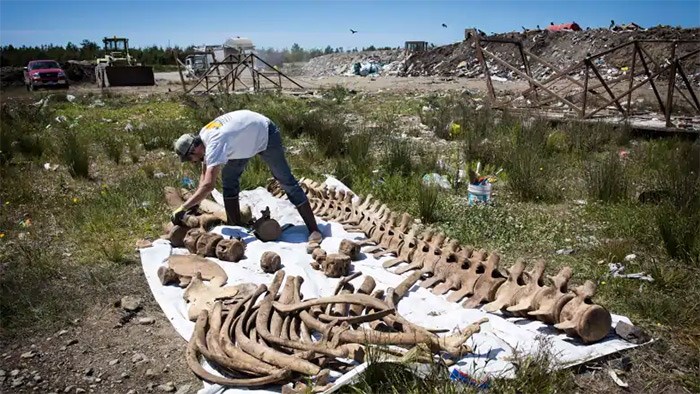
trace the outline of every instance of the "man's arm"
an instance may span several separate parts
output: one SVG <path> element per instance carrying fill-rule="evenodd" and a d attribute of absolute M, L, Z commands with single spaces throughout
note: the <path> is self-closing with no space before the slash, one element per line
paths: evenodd
<path fill-rule="evenodd" d="M 199 184 L 200 186 L 204 181 L 204 179 L 207 167 L 204 161 L 202 161 L 201 164 L 200 176 L 198 185 Z"/>
<path fill-rule="evenodd" d="M 220 165 L 206 167 L 203 163 L 202 168 L 203 172 L 200 181 L 200 183 L 197 189 L 187 201 L 183 204 L 183 208 L 186 210 L 198 204 L 212 192 L 215 186 L 221 167 Z"/>

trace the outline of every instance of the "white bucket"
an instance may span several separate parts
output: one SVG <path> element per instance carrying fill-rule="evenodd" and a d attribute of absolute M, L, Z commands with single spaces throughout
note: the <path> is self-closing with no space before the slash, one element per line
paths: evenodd
<path fill-rule="evenodd" d="M 469 184 L 468 189 L 468 199 L 469 205 L 472 205 L 480 203 L 487 203 L 490 201 L 492 189 L 492 185 L 486 181 L 486 184 L 480 185 Z"/>

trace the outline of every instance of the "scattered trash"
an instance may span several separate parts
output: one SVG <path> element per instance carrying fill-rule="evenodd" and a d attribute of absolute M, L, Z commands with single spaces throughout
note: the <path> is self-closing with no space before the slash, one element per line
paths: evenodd
<path fill-rule="evenodd" d="M 556 251 L 557 256 L 558 255 L 570 255 L 574 253 L 575 252 L 574 249 L 560 249 Z"/>
<path fill-rule="evenodd" d="M 181 183 L 183 187 L 189 188 L 191 189 L 195 187 L 195 185 L 194 181 L 190 178 L 186 176 L 182 178 Z"/>
<path fill-rule="evenodd" d="M 52 164 L 48 162 L 46 162 L 43 166 L 44 169 L 48 171 L 55 171 L 58 169 L 59 165 L 57 164 Z"/>
<path fill-rule="evenodd" d="M 148 248 L 153 246 L 152 242 L 150 240 L 142 239 L 141 239 L 136 241 L 136 249 L 138 250 L 144 248 Z"/>
<path fill-rule="evenodd" d="M 616 324 L 615 331 L 617 335 L 629 342 L 637 344 L 642 344 L 650 341 L 651 337 L 645 332 L 636 326 L 627 323 L 623 321 L 621 321 Z"/>
<path fill-rule="evenodd" d="M 621 274 L 625 271 L 625 266 L 620 263 L 609 263 L 609 271 L 612 276 L 618 278 L 623 278 L 644 280 L 645 281 L 652 282 L 655 280 L 650 276 L 643 272 L 636 273 L 630 274 Z M 632 260 L 627 260 L 627 256 L 625 259 L 627 262 Z"/>
<path fill-rule="evenodd" d="M 422 183 L 427 186 L 438 186 L 444 189 L 451 189 L 451 185 L 447 178 L 440 175 L 436 173 L 432 173 L 426 174 L 422 177 Z"/>
<path fill-rule="evenodd" d="M 361 62 L 357 62 L 353 64 L 353 75 L 366 76 L 373 74 L 376 75 L 382 71 L 382 65 L 377 61 L 371 60 L 373 61 Z"/>
<path fill-rule="evenodd" d="M 461 135 L 461 125 L 455 122 L 451 122 L 449 126 L 449 132 L 451 137 L 453 138 L 458 136 Z"/>
<path fill-rule="evenodd" d="M 29 214 L 25 214 L 24 213 L 23 218 L 19 223 L 19 226 L 23 228 L 26 228 L 31 227 L 32 223 L 32 220 Z"/>
<path fill-rule="evenodd" d="M 66 116 L 62 115 L 55 117 L 55 121 L 58 123 L 61 123 L 67 121 L 67 120 Z"/>
<path fill-rule="evenodd" d="M 91 108 L 97 107 L 101 107 L 105 106 L 105 104 L 102 100 L 98 99 L 96 99 L 88 106 Z"/>
<path fill-rule="evenodd" d="M 482 203 L 482 204 L 490 202 L 491 197 L 492 187 L 491 183 L 487 180 L 483 180 L 481 183 L 477 184 L 470 183 L 468 187 L 468 204 L 471 205 Z"/>
<path fill-rule="evenodd" d="M 624 257 L 624 261 L 629 262 L 636 259 L 637 256 L 634 254 L 629 254 Z"/>
<path fill-rule="evenodd" d="M 574 200 L 574 202 L 577 206 L 578 205 L 582 206 L 587 204 L 587 202 L 588 201 L 584 200 L 578 199 L 580 200 Z"/>
<path fill-rule="evenodd" d="M 124 131 L 128 132 L 132 132 L 134 129 L 133 125 L 129 122 L 128 121 L 124 128 Z"/>
<path fill-rule="evenodd" d="M 76 96 L 69 94 L 67 94 L 66 97 L 67 101 L 70 102 L 74 102 L 76 98 Z"/>
<path fill-rule="evenodd" d="M 623 381 L 618 377 L 616 372 L 612 369 L 609 369 L 608 372 L 609 375 L 615 383 L 619 386 L 624 388 L 628 387 L 628 384 Z"/>
<path fill-rule="evenodd" d="M 162 172 L 157 172 L 153 174 L 153 177 L 157 179 L 158 179 L 162 178 L 166 176 L 167 175 Z"/>
<path fill-rule="evenodd" d="M 101 121 L 107 123 L 111 123 L 112 121 L 112 119 L 104 118 L 102 118 Z"/>
<path fill-rule="evenodd" d="M 491 201 L 492 184 L 498 181 L 498 176 L 503 170 L 499 169 L 494 172 L 495 168 L 487 166 L 484 169 L 485 172 L 492 172 L 492 174 L 484 176 L 480 175 L 482 170 L 481 162 L 477 162 L 475 171 L 474 169 L 473 171 L 470 163 L 467 167 L 466 175 L 469 177 L 468 196 L 468 202 L 469 206 L 480 203 L 487 203 Z"/>
<path fill-rule="evenodd" d="M 450 379 L 457 382 L 465 383 L 478 389 L 479 390 L 487 390 L 490 386 L 490 382 L 488 377 L 484 379 L 480 380 L 474 378 L 465 372 L 463 372 L 455 368 L 450 375 Z"/>

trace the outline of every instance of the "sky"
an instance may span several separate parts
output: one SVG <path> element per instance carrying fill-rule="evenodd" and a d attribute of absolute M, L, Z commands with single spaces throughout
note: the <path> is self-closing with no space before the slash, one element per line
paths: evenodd
<path fill-rule="evenodd" d="M 612 19 L 619 23 L 633 22 L 646 27 L 661 24 L 688 27 L 700 27 L 700 0 L 593 0 L 583 1 L 573 0 L 517 1 L 495 0 L 411 1 L 369 0 L 337 1 L 284 1 L 262 0 L 255 1 L 165 0 L 88 0 L 76 1 L 0 0 L 0 44 L 17 46 L 50 44 L 65 45 L 68 41 L 77 44 L 86 39 L 100 43 L 104 36 L 123 36 L 129 38 L 131 47 L 179 45 L 220 45 L 230 36 L 250 37 L 258 48 L 287 48 L 296 43 L 305 48 L 333 46 L 349 48 L 373 45 L 397 47 L 409 40 L 428 41 L 439 46 L 463 40 L 465 28 L 476 27 L 486 32 L 520 31 L 522 26 L 533 28 L 538 24 L 543 28 L 551 22 L 557 23 L 574 21 L 583 27 L 607 27 Z M 359 31 L 352 35 L 350 28 Z"/>

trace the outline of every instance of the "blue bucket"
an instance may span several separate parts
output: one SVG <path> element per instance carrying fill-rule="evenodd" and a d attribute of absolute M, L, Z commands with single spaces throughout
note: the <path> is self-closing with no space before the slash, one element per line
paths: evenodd
<path fill-rule="evenodd" d="M 481 184 L 469 184 L 468 189 L 468 205 L 485 204 L 489 202 L 491 198 L 492 186 L 487 180 Z"/>

